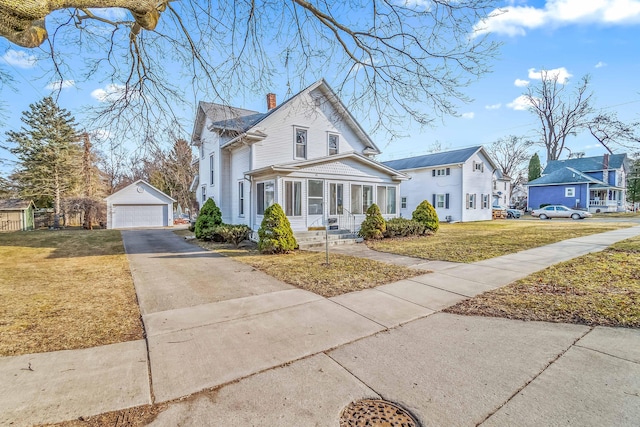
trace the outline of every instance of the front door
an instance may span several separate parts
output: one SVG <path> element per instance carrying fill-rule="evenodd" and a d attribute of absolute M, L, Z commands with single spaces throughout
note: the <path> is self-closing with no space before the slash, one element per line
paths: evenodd
<path fill-rule="evenodd" d="M 309 228 L 322 227 L 324 226 L 323 216 L 324 210 L 324 180 L 314 180 L 310 179 L 307 183 L 308 184 L 307 195 L 307 224 Z"/>

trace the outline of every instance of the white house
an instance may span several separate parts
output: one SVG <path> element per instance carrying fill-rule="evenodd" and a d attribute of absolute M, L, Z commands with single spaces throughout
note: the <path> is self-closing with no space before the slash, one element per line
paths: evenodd
<path fill-rule="evenodd" d="M 384 162 L 386 166 L 406 173 L 412 180 L 403 183 L 401 187 L 401 203 L 400 212 L 402 217 L 411 218 L 413 210 L 424 200 L 428 200 L 434 206 L 441 221 L 476 221 L 492 219 L 492 180 L 496 166 L 482 146 L 473 147 Z"/>
<path fill-rule="evenodd" d="M 107 205 L 107 229 L 125 228 L 154 227 L 173 226 L 173 203 L 177 201 L 143 180 L 139 180 L 105 198 Z"/>
<path fill-rule="evenodd" d="M 495 169 L 493 177 L 493 205 L 497 205 L 504 206 L 508 207 L 512 202 L 511 190 L 512 186 L 512 179 L 508 176 L 503 174 L 500 169 Z"/>
<path fill-rule="evenodd" d="M 386 218 L 397 217 L 398 211 L 400 182 L 407 180 L 408 176 L 372 159 L 381 152 L 324 80 L 320 80 L 280 105 L 276 105 L 275 94 L 267 94 L 267 112 L 263 113 L 211 103 L 199 102 L 191 141 L 199 150 L 199 174 L 195 183 L 197 197 L 201 204 L 212 197 L 221 210 L 224 223 L 247 224 L 255 231 L 259 228 L 266 208 L 275 202 L 282 206 L 294 231 L 305 231 L 328 224 L 337 229 L 357 230 L 369 206 L 376 202 Z"/>

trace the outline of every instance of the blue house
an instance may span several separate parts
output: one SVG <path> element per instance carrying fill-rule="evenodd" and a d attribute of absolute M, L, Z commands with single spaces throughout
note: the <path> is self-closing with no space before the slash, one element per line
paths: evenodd
<path fill-rule="evenodd" d="M 629 164 L 626 154 L 605 154 L 601 156 L 550 161 L 544 170 L 541 177 L 528 183 L 528 207 L 535 210 L 544 204 L 560 204 L 573 208 L 589 210 L 591 212 L 609 212 L 624 211 L 626 196 L 626 177 L 629 170 Z"/>

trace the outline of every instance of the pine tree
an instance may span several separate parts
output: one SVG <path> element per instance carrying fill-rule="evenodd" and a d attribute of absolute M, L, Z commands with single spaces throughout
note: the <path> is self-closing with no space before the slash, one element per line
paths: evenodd
<path fill-rule="evenodd" d="M 539 157 L 537 153 L 535 153 L 531 158 L 529 163 L 528 172 L 528 182 L 530 182 L 536 179 L 541 177 L 541 165 Z"/>
<path fill-rule="evenodd" d="M 75 121 L 70 112 L 59 107 L 50 96 L 30 106 L 30 111 L 24 111 L 21 119 L 25 125 L 19 132 L 11 131 L 7 132 L 7 140 L 16 145 L 10 150 L 18 159 L 18 168 L 12 177 L 18 188 L 21 196 L 31 198 L 41 207 L 53 207 L 55 221 L 54 226 L 59 226 L 59 218 L 61 210 L 61 202 L 63 198 L 77 191 L 80 183 L 82 166 L 82 151 Z"/>

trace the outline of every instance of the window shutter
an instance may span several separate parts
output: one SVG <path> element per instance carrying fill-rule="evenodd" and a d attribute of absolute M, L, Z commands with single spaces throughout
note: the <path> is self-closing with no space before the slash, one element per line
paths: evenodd
<path fill-rule="evenodd" d="M 481 163 L 481 171 L 484 172 L 484 163 Z"/>
<path fill-rule="evenodd" d="M 449 203 L 450 197 L 449 193 L 446 193 L 445 196 L 445 208 L 448 209 L 449 209 Z"/>
<path fill-rule="evenodd" d="M 436 170 L 434 170 L 436 169 L 432 170 L 432 176 L 435 177 L 436 175 Z"/>
<path fill-rule="evenodd" d="M 466 193 L 466 209 L 469 209 L 470 196 L 469 193 Z"/>
<path fill-rule="evenodd" d="M 436 196 L 434 193 L 432 196 L 432 204 L 435 208 L 436 204 Z"/>
<path fill-rule="evenodd" d="M 448 168 L 450 167 L 446 168 L 446 175 L 449 176 L 450 174 L 450 168 Z"/>
<path fill-rule="evenodd" d="M 474 193 L 474 201 L 475 201 L 474 205 L 474 209 L 477 209 L 477 193 Z"/>

